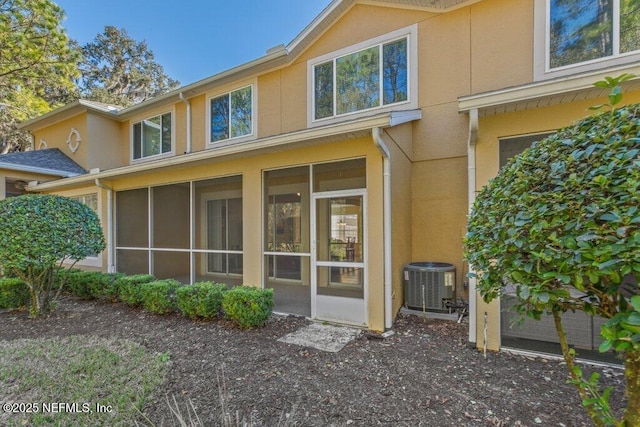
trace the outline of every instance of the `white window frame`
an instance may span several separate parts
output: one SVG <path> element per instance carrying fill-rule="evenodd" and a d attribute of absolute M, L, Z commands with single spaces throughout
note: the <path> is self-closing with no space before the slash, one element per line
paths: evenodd
<path fill-rule="evenodd" d="M 550 68 L 550 52 L 549 48 L 551 11 L 550 0 L 535 0 L 534 11 L 534 80 L 537 81 L 566 76 L 606 68 L 626 65 L 640 60 L 640 50 L 624 53 L 619 53 L 620 4 L 620 0 L 613 0 L 613 55 L 555 68 Z"/>
<path fill-rule="evenodd" d="M 202 193 L 199 202 L 200 218 L 200 230 L 207 230 L 208 214 L 208 202 L 210 201 L 240 199 L 244 202 L 242 191 L 242 189 L 238 190 L 231 190 L 216 192 L 210 192 Z M 194 253 L 201 253 L 206 255 L 211 254 L 242 255 L 244 250 L 244 246 L 241 250 L 221 249 L 193 249 Z M 208 261 L 201 266 L 200 275 L 205 276 L 217 276 L 242 277 L 242 274 L 230 273 L 220 273 L 208 271 Z M 228 228 L 227 230 L 227 246 L 228 244 Z M 192 182 L 196 183 L 199 181 L 194 181 Z M 195 228 L 192 232 L 195 233 Z"/>
<path fill-rule="evenodd" d="M 137 163 L 146 162 L 173 156 L 175 153 L 175 147 L 176 117 L 174 108 L 169 110 L 165 110 L 155 113 L 134 119 L 130 120 L 130 161 L 132 164 Z M 171 150 L 165 153 L 161 153 L 144 157 L 134 158 L 135 149 L 134 145 L 135 141 L 134 132 L 134 126 L 146 120 L 165 115 L 166 114 L 171 114 Z"/>
<path fill-rule="evenodd" d="M 205 126 L 206 130 L 206 146 L 208 149 L 256 139 L 257 135 L 257 97 L 257 82 L 254 78 L 252 81 L 243 83 L 223 90 L 219 90 L 215 92 L 211 92 L 206 95 L 206 122 Z M 233 92 L 247 88 L 247 87 L 251 87 L 251 131 L 249 134 L 211 142 L 211 100 L 226 95 L 230 96 Z"/>
<path fill-rule="evenodd" d="M 91 196 L 96 196 L 96 210 L 94 211 L 102 224 L 101 213 L 101 201 L 98 192 L 93 192 L 91 193 L 87 193 L 77 194 L 66 196 L 71 199 L 78 201 L 88 206 L 86 203 L 86 197 Z M 89 256 L 84 259 L 80 260 L 76 263 L 77 266 L 96 267 L 102 267 L 102 256 L 103 252 L 101 252 L 95 257 Z"/>
<path fill-rule="evenodd" d="M 330 124 L 362 117 L 372 113 L 402 110 L 418 109 L 418 25 L 414 24 L 357 44 L 346 47 L 307 61 L 307 127 L 313 127 Z M 372 108 L 337 115 L 335 111 L 336 103 L 335 69 L 336 59 L 377 46 L 381 46 L 405 38 L 407 38 L 407 70 L 408 74 L 407 83 L 407 100 L 391 104 L 384 105 L 382 100 L 383 94 L 382 87 L 383 71 L 380 72 L 380 105 Z M 315 119 L 315 66 L 316 66 L 333 60 L 334 73 L 334 114 L 330 117 Z"/>

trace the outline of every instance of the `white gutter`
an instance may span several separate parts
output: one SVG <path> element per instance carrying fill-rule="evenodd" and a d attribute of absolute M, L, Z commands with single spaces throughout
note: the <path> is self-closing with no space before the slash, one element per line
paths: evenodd
<path fill-rule="evenodd" d="M 24 165 L 11 163 L 7 162 L 0 162 L 0 169 L 4 169 L 18 171 L 34 173 L 46 175 L 50 175 L 58 177 L 67 178 L 81 176 L 81 174 L 53 169 L 31 166 Z"/>
<path fill-rule="evenodd" d="M 186 106 L 186 141 L 187 147 L 185 153 L 186 154 L 192 153 L 192 147 L 191 124 L 191 105 L 189 101 L 185 98 L 182 90 L 179 94 L 180 99 Z"/>
<path fill-rule="evenodd" d="M 476 196 L 476 146 L 478 130 L 478 109 L 471 109 L 469 112 L 469 132 L 467 148 L 468 152 L 468 211 L 470 215 Z M 469 276 L 469 290 L 469 343 L 477 343 L 477 333 L 476 329 L 477 321 L 476 317 L 477 313 L 477 302 L 476 279 Z M 472 266 L 469 266 L 469 272 L 472 273 Z"/>
<path fill-rule="evenodd" d="M 379 150 L 383 157 L 383 221 L 384 271 L 384 307 L 385 329 L 390 329 L 392 326 L 393 315 L 392 310 L 392 265 L 391 258 L 392 254 L 391 241 L 391 174 L 390 153 L 382 138 L 382 130 L 378 127 L 371 128 L 374 143 Z"/>
<path fill-rule="evenodd" d="M 114 262 L 114 258 L 113 229 L 113 189 L 101 183 L 100 179 L 96 177 L 95 181 L 95 185 L 99 188 L 103 189 L 107 191 L 107 265 L 107 273 L 115 273 L 116 271 Z"/>

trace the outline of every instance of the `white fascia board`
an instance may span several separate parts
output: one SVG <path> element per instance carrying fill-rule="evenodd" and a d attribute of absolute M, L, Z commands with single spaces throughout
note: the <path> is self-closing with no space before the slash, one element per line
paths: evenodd
<path fill-rule="evenodd" d="M 422 119 L 422 109 L 415 109 L 417 110 L 397 111 L 391 112 L 390 115 L 389 126 L 392 127 L 413 121 Z"/>
<path fill-rule="evenodd" d="M 314 32 L 319 25 L 326 19 L 345 1 L 351 1 L 349 0 L 333 0 L 319 15 L 296 36 L 286 47 L 287 51 L 291 52 L 301 43 Z"/>
<path fill-rule="evenodd" d="M 237 154 L 248 153 L 258 150 L 267 149 L 319 139 L 342 135 L 347 135 L 376 128 L 390 127 L 421 118 L 421 110 L 413 110 L 408 112 L 390 112 L 325 127 L 308 129 L 246 142 L 225 145 L 217 148 L 212 148 L 192 153 L 175 156 L 160 160 L 146 162 L 79 176 L 44 183 L 28 187 L 32 191 L 43 191 L 91 182 L 97 179 L 104 179 L 115 178 L 135 173 L 150 171 L 167 167 L 181 166 L 190 163 L 214 159 Z"/>
<path fill-rule="evenodd" d="M 141 113 L 147 109 L 168 101 L 174 98 L 176 102 L 180 101 L 180 93 L 183 93 L 186 98 L 190 98 L 196 96 L 209 90 L 209 86 L 215 84 L 219 81 L 233 76 L 242 72 L 250 70 L 266 63 L 280 59 L 288 55 L 287 49 L 279 49 L 263 56 L 257 59 L 232 68 L 191 84 L 179 88 L 172 91 L 119 111 L 117 116 L 120 120 L 124 120 Z"/>
<path fill-rule="evenodd" d="M 56 176 L 66 178 L 81 176 L 80 174 L 52 169 L 30 166 L 10 163 L 0 162 L 0 169 L 12 170 L 16 171 L 34 173 L 46 175 Z"/>
<path fill-rule="evenodd" d="M 521 102 L 577 91 L 589 89 L 594 89 L 593 83 L 603 79 L 608 76 L 615 76 L 624 73 L 633 74 L 637 76 L 632 80 L 638 80 L 640 77 L 640 65 L 635 65 L 606 69 L 608 70 L 594 72 L 547 81 L 538 82 L 474 95 L 464 96 L 458 98 L 458 108 L 459 112 L 467 112 L 473 109 L 481 110 L 506 104 Z"/>

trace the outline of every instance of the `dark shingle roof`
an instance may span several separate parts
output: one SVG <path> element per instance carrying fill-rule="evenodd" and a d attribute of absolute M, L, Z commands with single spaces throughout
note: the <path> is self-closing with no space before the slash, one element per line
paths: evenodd
<path fill-rule="evenodd" d="M 57 148 L 30 151 L 9 153 L 0 156 L 0 168 L 19 170 L 28 170 L 35 169 L 34 172 L 40 172 L 63 177 L 73 176 L 85 174 L 86 170 L 76 163 Z"/>

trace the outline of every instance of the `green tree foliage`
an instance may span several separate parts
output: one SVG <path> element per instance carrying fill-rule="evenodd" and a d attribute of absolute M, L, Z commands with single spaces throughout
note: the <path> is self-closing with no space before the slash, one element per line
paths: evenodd
<path fill-rule="evenodd" d="M 26 195 L 0 201 L 0 261 L 5 272 L 18 277 L 28 286 L 31 297 L 31 316 L 36 317 L 48 314 L 54 309 L 56 299 L 62 290 L 64 281 L 57 278 L 63 271 L 63 264 L 68 263 L 70 268 L 78 261 L 105 249 L 105 242 L 99 219 L 92 209 L 76 200 L 52 195 Z"/>
<path fill-rule="evenodd" d="M 83 98 L 101 102 L 123 106 L 130 106 L 179 87 L 179 82 L 169 77 L 164 71 L 163 67 L 155 61 L 154 54 L 148 47 L 145 41 L 140 42 L 136 41 L 129 36 L 125 29 L 119 29 L 112 26 L 106 26 L 103 33 L 97 35 L 95 39 L 83 47 L 83 59 L 80 69 L 82 75 L 79 84 Z"/>
<path fill-rule="evenodd" d="M 28 135 L 16 129 L 17 124 L 21 121 L 43 114 L 73 98 L 75 89 L 74 80 L 77 75 L 77 67 L 79 56 L 61 24 L 64 11 L 50 0 L 0 0 L 0 153 L 23 149 L 29 141 Z"/>
<path fill-rule="evenodd" d="M 600 394 L 597 387 L 597 376 L 585 381 L 574 362 L 575 354 L 568 346 L 560 315 L 568 310 L 577 310 L 610 319 L 601 330 L 604 341 L 600 351 L 613 349 L 624 358 L 628 400 L 623 425 L 640 425 L 640 299 L 637 282 L 640 273 L 640 105 L 631 105 L 617 109 L 613 108 L 621 99 L 619 83 L 631 77 L 627 75 L 615 79 L 610 78 L 596 85 L 611 88 L 609 111 L 587 118 L 544 139 L 511 160 L 478 196 L 469 219 L 465 254 L 476 272 L 479 292 L 487 302 L 499 297 L 510 283 L 515 287 L 517 297 L 516 310 L 538 320 L 543 313 L 552 313 L 573 384 L 577 385 L 585 406 L 596 425 L 617 424 L 607 406 L 608 390 Z"/>

